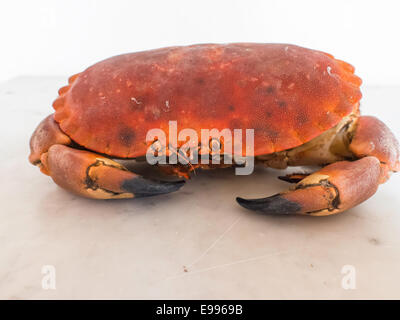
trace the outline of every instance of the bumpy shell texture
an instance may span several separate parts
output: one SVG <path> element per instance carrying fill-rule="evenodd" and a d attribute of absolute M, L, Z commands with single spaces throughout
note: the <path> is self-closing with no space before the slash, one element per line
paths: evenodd
<path fill-rule="evenodd" d="M 91 150 L 117 157 L 131 158 L 145 155 L 147 149 L 146 134 L 151 128 L 162 128 L 168 134 L 168 124 L 170 120 L 177 120 L 178 129 L 191 128 L 197 131 L 200 138 L 200 129 L 254 129 L 254 155 L 267 154 L 296 147 L 310 140 L 334 126 L 354 109 L 361 97 L 359 88 L 361 81 L 355 74 L 352 66 L 325 53 L 287 44 L 263 44 L 239 43 L 235 44 L 206 44 L 181 47 L 171 47 L 116 56 L 93 65 L 81 73 L 70 78 L 70 84 L 60 89 L 59 96 L 52 106 L 56 109 L 55 118 L 63 131 L 77 143 Z"/>

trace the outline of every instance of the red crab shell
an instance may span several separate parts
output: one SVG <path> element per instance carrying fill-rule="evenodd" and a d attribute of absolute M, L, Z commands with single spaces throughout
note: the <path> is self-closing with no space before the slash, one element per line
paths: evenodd
<path fill-rule="evenodd" d="M 361 97 L 359 87 L 362 80 L 353 74 L 354 70 L 352 66 L 325 53 L 287 44 L 261 44 L 239 43 L 235 44 L 206 44 L 181 47 L 171 47 L 116 56 L 93 65 L 81 73 L 70 78 L 70 85 L 60 89 L 59 96 L 54 103 L 55 117 L 61 128 L 72 140 L 88 149 L 115 157 L 132 158 L 145 155 L 147 149 L 146 134 L 152 128 L 163 128 L 168 138 L 168 124 L 170 120 L 177 120 L 178 129 L 191 128 L 197 131 L 200 138 L 200 129 L 254 129 L 254 155 L 268 154 L 296 147 L 310 140 L 336 125 L 345 116 L 353 111 Z"/>

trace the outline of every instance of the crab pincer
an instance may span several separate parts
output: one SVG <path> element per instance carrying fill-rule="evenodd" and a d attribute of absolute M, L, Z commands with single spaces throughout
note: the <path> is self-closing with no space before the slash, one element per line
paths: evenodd
<path fill-rule="evenodd" d="M 35 134 L 31 140 L 31 152 L 30 161 L 34 164 L 40 167 L 42 172 L 52 177 L 54 182 L 65 189 L 85 197 L 101 199 L 112 199 L 145 197 L 173 192 L 183 186 L 184 181 L 177 181 L 169 182 L 146 179 L 141 176 L 130 171 L 117 162 L 111 159 L 89 151 L 73 148 L 71 140 L 59 129 L 52 116 L 48 116 L 38 127 Z"/>
<path fill-rule="evenodd" d="M 379 184 L 387 180 L 390 172 L 395 172 L 399 170 L 399 145 L 393 134 L 381 121 L 374 117 L 365 116 L 359 118 L 354 132 L 349 136 L 348 147 L 356 160 L 352 161 L 341 161 L 330 164 L 300 180 L 293 189 L 273 196 L 259 199 L 245 199 L 238 197 L 237 202 L 245 208 L 272 215 L 293 214 L 302 214 L 316 216 L 328 215 L 341 212 L 351 208 L 370 198 L 377 191 Z"/>

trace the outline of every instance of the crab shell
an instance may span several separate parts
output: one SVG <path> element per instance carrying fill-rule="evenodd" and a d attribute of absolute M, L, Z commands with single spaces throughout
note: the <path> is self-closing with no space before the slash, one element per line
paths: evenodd
<path fill-rule="evenodd" d="M 348 63 L 338 60 L 326 53 L 286 44 L 257 44 L 244 43 L 223 45 L 207 44 L 182 47 L 173 47 L 116 56 L 98 63 L 69 79 L 69 85 L 59 90 L 59 96 L 53 104 L 55 111 L 54 118 L 63 132 L 75 142 L 89 150 L 119 158 L 133 158 L 145 155 L 149 144 L 146 140 L 147 131 L 154 128 L 162 128 L 168 137 L 170 120 L 177 120 L 178 129 L 189 128 L 196 130 L 200 138 L 200 129 L 254 129 L 254 155 L 265 155 L 296 147 L 309 141 L 336 125 L 346 116 L 358 109 L 361 79 L 354 75 L 354 68 Z"/>

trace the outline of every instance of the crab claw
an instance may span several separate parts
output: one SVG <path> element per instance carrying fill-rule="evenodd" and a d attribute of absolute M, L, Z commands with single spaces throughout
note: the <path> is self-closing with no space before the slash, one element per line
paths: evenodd
<path fill-rule="evenodd" d="M 35 131 L 31 139 L 30 144 L 31 153 L 29 157 L 30 162 L 39 167 L 43 173 L 51 176 L 55 183 L 63 188 L 85 197 L 100 199 L 108 199 L 145 197 L 173 192 L 183 186 L 184 181 L 166 182 L 146 179 L 141 176 L 130 171 L 117 162 L 93 152 L 74 148 L 71 140 L 66 134 L 62 132 L 55 120 L 52 114 L 43 120 Z"/>
<path fill-rule="evenodd" d="M 67 146 L 57 144 L 50 147 L 46 153 L 41 156 L 41 164 L 56 183 L 63 188 L 85 197 L 101 199 L 132 198 L 153 196 L 172 192 L 176 191 L 183 186 L 184 181 L 167 182 L 146 179 L 128 170 L 117 162 L 89 151 L 75 149 Z"/>
<path fill-rule="evenodd" d="M 382 171 L 380 163 L 377 158 L 371 156 L 354 161 L 344 161 L 333 163 L 306 177 L 296 184 L 293 190 L 274 195 L 270 197 L 259 199 L 247 199 L 237 198 L 237 202 L 245 208 L 272 215 L 293 214 L 298 214 L 318 216 L 334 214 L 344 211 L 353 207 L 364 201 L 373 195 L 376 191 L 381 180 Z"/>

